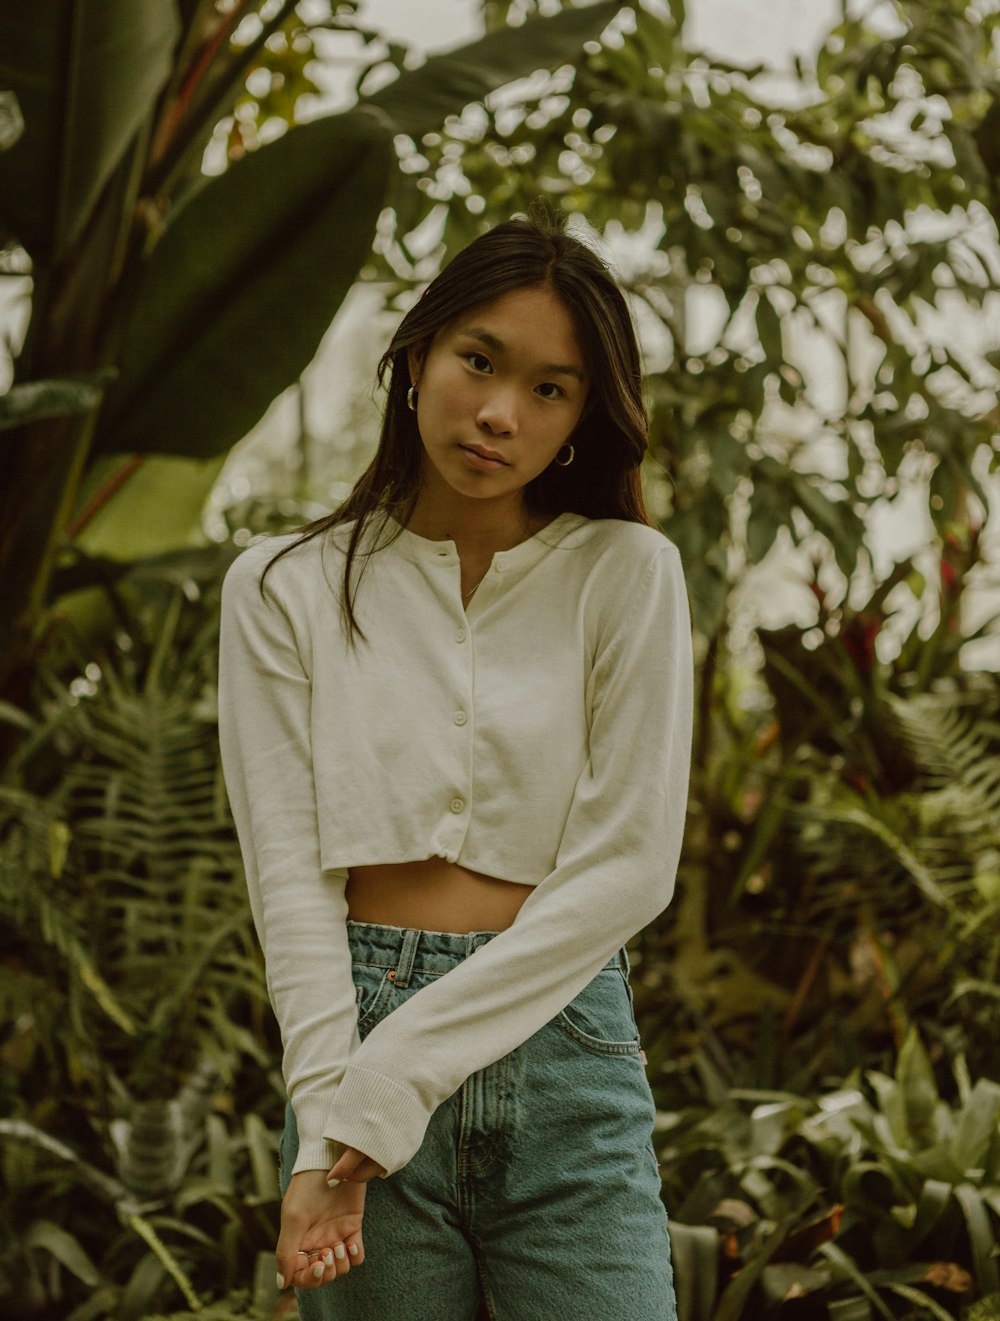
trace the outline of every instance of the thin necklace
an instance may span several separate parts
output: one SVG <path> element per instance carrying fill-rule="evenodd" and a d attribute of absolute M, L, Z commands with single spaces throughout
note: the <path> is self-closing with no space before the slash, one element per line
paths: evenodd
<path fill-rule="evenodd" d="M 485 572 L 480 579 L 467 594 L 462 595 L 463 605 L 468 604 L 468 603 L 477 590 L 479 586 L 486 576 Z"/>

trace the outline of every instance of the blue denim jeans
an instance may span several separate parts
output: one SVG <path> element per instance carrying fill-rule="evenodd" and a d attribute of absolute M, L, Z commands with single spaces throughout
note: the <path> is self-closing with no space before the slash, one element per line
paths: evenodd
<path fill-rule="evenodd" d="M 401 1314 L 408 1321 L 578 1321 L 605 1316 L 618 1321 L 677 1321 L 670 1253 L 658 1165 L 652 1143 L 654 1103 L 643 1066 L 628 977 L 628 956 L 622 948 L 563 1011 L 511 1053 L 472 1075 L 433 1115 L 424 1140 L 411 1162 L 387 1178 L 369 1181 L 363 1227 L 365 1262 L 320 1289 L 298 1292 L 301 1321 L 383 1321 Z M 459 935 L 348 921 L 361 1038 L 386 1015 L 497 934 L 487 931 Z M 298 1146 L 294 1118 L 289 1106 L 281 1147 L 281 1190 L 285 1191 Z"/>

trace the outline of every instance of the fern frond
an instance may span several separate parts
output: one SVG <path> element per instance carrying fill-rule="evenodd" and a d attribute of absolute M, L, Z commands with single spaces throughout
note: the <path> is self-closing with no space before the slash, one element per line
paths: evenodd
<path fill-rule="evenodd" d="M 923 772 L 928 789 L 938 791 L 937 802 L 952 812 L 965 828 L 996 840 L 1000 834 L 1000 746 L 993 723 L 986 713 L 967 714 L 951 696 L 931 693 L 904 699 L 891 695 L 886 698 L 903 740 Z"/>

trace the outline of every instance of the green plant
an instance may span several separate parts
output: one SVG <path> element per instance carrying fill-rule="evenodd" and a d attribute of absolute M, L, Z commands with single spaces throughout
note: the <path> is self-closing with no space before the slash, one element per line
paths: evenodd
<path fill-rule="evenodd" d="M 195 1311 L 172 1312 L 168 1315 L 149 1316 L 145 1321 L 183 1321 L 196 1316 L 203 1321 L 269 1321 L 273 1314 L 271 1307 L 256 1305 L 250 1293 L 245 1290 L 239 1290 L 221 1299 L 211 1302 Z M 287 1313 L 287 1321 L 293 1321 L 293 1313 Z"/>
<path fill-rule="evenodd" d="M 0 658 L 0 681 L 30 664 L 51 573 L 63 542 L 121 488 L 145 457 L 156 452 L 210 458 L 227 452 L 306 366 L 364 261 L 396 176 L 394 136 L 429 131 L 466 104 L 546 63 L 560 63 L 601 32 L 621 6 L 610 0 L 503 31 L 414 69 L 396 69 L 397 78 L 347 111 L 301 123 L 254 151 L 235 133 L 230 167 L 212 176 L 201 172 L 205 145 L 238 100 L 245 104 L 247 76 L 270 69 L 302 92 L 312 25 L 357 31 L 351 2 L 303 17 L 294 1 L 165 0 L 155 5 L 58 0 L 44 25 L 15 5 L 0 14 L 0 46 L 19 55 L 4 72 L 23 113 L 23 134 L 0 155 L 1 231 L 7 255 L 19 244 L 32 263 L 32 318 L 12 389 L 0 401 L 0 424 L 6 427 L 7 477 L 0 500 L 1 627 L 8 638 Z M 206 496 L 216 469 L 204 463 L 198 471 Z M 117 462 L 93 472 L 94 461 L 110 454 Z M 290 112 L 278 96 L 268 109 Z"/>
<path fill-rule="evenodd" d="M 728 1321 L 771 1314 L 844 1316 L 896 1318 L 929 1314 L 949 1318 L 974 1297 L 989 1298 L 1000 1286 L 995 1248 L 1000 1221 L 1000 1085 L 981 1078 L 974 1085 L 959 1067 L 955 1105 L 941 1099 L 926 1052 L 913 1031 L 901 1049 L 893 1077 L 874 1070 L 815 1100 L 783 1093 L 731 1092 L 723 1107 L 659 1113 L 659 1150 L 677 1274 L 682 1286 L 681 1321 Z"/>
<path fill-rule="evenodd" d="M 138 1319 L 177 1290 L 195 1303 L 206 1286 L 235 1287 L 245 1280 L 246 1252 L 272 1249 L 276 1203 L 275 1146 L 283 1099 L 275 1037 L 218 761 L 214 708 L 218 582 L 229 555 L 218 550 L 171 561 L 155 575 L 146 565 L 108 584 L 121 625 L 111 651 L 82 663 L 75 678 L 40 675 L 35 708 L 18 718 L 25 736 L 0 788 L 0 1039 L 7 1118 L 0 1123 L 3 1181 L 0 1292 L 11 1315 L 29 1317 L 58 1306 L 60 1317 Z"/>
<path fill-rule="evenodd" d="M 219 1289 L 232 1288 L 248 1277 L 248 1259 L 256 1260 L 254 1297 L 273 1301 L 273 1245 L 277 1231 L 276 1139 L 255 1113 L 241 1121 L 217 1113 L 183 1114 L 184 1163 L 176 1170 L 172 1187 L 152 1197 L 140 1181 L 140 1192 L 32 1124 L 22 1120 L 0 1120 L 0 1163 L 5 1175 L 5 1194 L 0 1215 L 6 1230 L 0 1260 L 0 1292 L 6 1317 L 59 1316 L 60 1321 L 88 1321 L 103 1316 L 121 1321 L 144 1321 L 152 1307 L 165 1305 L 178 1293 L 195 1309 Z M 175 1153 L 177 1134 L 174 1127 L 160 1136 Z M 123 1174 L 134 1179 L 134 1167 Z"/>

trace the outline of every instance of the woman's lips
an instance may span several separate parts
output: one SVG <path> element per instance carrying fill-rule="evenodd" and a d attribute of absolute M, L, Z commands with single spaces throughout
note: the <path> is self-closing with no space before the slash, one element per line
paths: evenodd
<path fill-rule="evenodd" d="M 470 462 L 475 466 L 484 470 L 492 470 L 504 466 L 508 466 L 504 461 L 483 456 L 474 450 L 464 446 L 459 447 L 466 454 Z"/>

